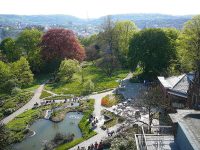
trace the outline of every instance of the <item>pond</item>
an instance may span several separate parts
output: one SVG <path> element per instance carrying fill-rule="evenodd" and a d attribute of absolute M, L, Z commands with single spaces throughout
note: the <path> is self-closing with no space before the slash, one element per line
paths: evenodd
<path fill-rule="evenodd" d="M 17 150 L 41 150 L 43 146 L 44 143 L 53 139 L 58 132 L 64 134 L 68 134 L 73 133 L 75 136 L 75 138 L 79 138 L 82 137 L 82 134 L 78 126 L 79 121 L 82 119 L 83 115 L 82 113 L 74 112 L 70 112 L 68 113 L 67 113 L 64 120 L 58 123 L 51 122 L 50 120 L 43 119 L 39 119 L 34 123 L 30 126 L 30 128 L 31 130 L 36 132 L 36 134 L 35 135 L 31 137 L 27 137 L 26 139 L 19 143 L 13 145 L 12 149 Z"/>

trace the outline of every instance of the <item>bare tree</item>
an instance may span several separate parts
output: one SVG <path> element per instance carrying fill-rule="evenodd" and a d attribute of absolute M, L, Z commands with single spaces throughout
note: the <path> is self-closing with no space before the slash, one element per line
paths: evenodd
<path fill-rule="evenodd" d="M 151 131 L 151 127 L 154 116 L 154 115 L 162 109 L 166 109 L 168 106 L 168 104 L 163 97 L 162 92 L 159 86 L 157 85 L 150 85 L 148 86 L 140 92 L 140 95 L 138 97 L 138 101 L 136 105 L 143 107 L 145 107 L 148 113 L 149 119 L 149 124 L 148 122 L 149 127 L 148 129 L 150 133 Z"/>

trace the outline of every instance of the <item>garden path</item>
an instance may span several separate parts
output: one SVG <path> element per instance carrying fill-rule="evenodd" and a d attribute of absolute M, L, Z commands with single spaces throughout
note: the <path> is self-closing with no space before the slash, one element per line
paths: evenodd
<path fill-rule="evenodd" d="M 98 134 L 85 141 L 81 143 L 70 149 L 71 150 L 77 150 L 78 146 L 81 148 L 82 147 L 88 147 L 90 145 L 96 143 L 94 142 L 99 142 L 106 137 L 107 137 L 107 132 L 101 129 L 100 127 L 101 122 L 100 121 L 95 130 L 97 133 Z M 113 90 L 106 92 L 98 94 L 90 95 L 89 98 L 95 99 L 94 111 L 93 113 L 95 117 L 99 120 L 102 120 L 101 115 L 101 110 L 106 109 L 102 106 L 101 105 L 101 99 L 105 96 L 109 94 L 115 93 L 116 89 L 113 89 Z M 129 82 L 129 80 L 132 76 L 132 73 L 129 73 L 126 78 L 123 79 L 122 82 L 124 88 L 126 92 L 121 93 L 127 98 L 135 96 L 133 88 L 136 89 L 139 87 L 135 87 L 135 84 Z M 119 124 L 118 124 L 114 126 L 110 128 L 109 127 L 109 131 L 115 130 L 121 125 Z M 131 88 L 131 90 L 128 90 L 128 88 Z"/>
<path fill-rule="evenodd" d="M 44 83 L 40 85 L 38 89 L 35 90 L 34 95 L 30 101 L 16 111 L 10 115 L 6 117 L 2 120 L 1 119 L 1 123 L 6 124 L 12 120 L 17 116 L 26 111 L 27 110 L 32 109 L 35 103 L 37 102 L 39 105 L 41 100 L 40 98 L 40 94 L 41 96 L 42 91 L 44 88 L 45 83 Z"/>

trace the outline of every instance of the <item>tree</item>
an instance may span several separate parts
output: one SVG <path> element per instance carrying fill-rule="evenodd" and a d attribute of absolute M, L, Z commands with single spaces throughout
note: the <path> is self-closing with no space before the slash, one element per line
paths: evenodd
<path fill-rule="evenodd" d="M 181 67 L 180 61 L 178 57 L 177 50 L 177 40 L 180 33 L 180 31 L 174 28 L 165 28 L 163 29 L 170 41 L 170 47 L 171 53 L 170 66 L 168 67 L 167 74 L 171 76 L 172 75 L 178 75 L 182 72 Z"/>
<path fill-rule="evenodd" d="M 41 42 L 42 49 L 41 53 L 42 55 L 42 59 L 50 66 L 52 66 L 52 68 L 49 68 L 49 70 L 54 71 L 59 66 L 60 62 L 66 58 L 67 59 L 75 59 L 81 62 L 85 57 L 85 51 L 83 47 L 80 44 L 75 35 L 71 30 L 59 29 L 51 29 L 44 34 L 42 38 L 42 44 Z"/>
<path fill-rule="evenodd" d="M 21 53 L 19 49 L 17 50 L 16 44 L 14 40 L 11 38 L 6 38 L 1 42 L 0 47 L 1 53 L 6 56 L 6 58 L 8 62 L 12 62 L 18 60 L 20 57 Z"/>
<path fill-rule="evenodd" d="M 181 63 L 183 70 L 183 71 L 187 71 L 200 70 L 200 15 L 198 15 L 194 17 L 185 24 L 183 29 L 179 37 L 178 44 L 179 42 L 178 51 L 178 52 Z"/>
<path fill-rule="evenodd" d="M 106 53 L 111 53 L 109 54 L 114 55 L 115 50 L 116 46 L 116 41 L 117 43 L 116 38 L 117 40 L 116 35 L 116 33 L 114 31 L 114 27 L 115 25 L 113 21 L 112 20 L 111 16 L 108 16 L 104 21 L 104 23 L 102 25 L 102 31 L 103 32 L 99 33 L 98 39 L 100 43 L 101 47 L 104 51 Z"/>
<path fill-rule="evenodd" d="M 98 67 L 102 69 L 100 70 L 104 70 L 102 71 L 109 77 L 111 77 L 113 75 L 114 71 L 118 69 L 120 64 L 119 63 L 117 57 L 113 55 L 109 54 L 105 55 L 101 58 L 99 60 L 98 58 L 97 65 Z"/>
<path fill-rule="evenodd" d="M 102 31 L 103 32 L 99 33 L 98 39 L 100 47 L 101 51 L 102 50 L 101 54 L 101 58 L 97 61 L 97 66 L 101 68 L 109 77 L 111 77 L 115 70 L 119 68 L 119 63 L 118 58 L 116 52 L 117 40 L 116 42 L 117 37 L 115 32 L 114 31 L 114 25 L 115 25 L 110 16 L 108 16 L 105 20 L 102 26 Z"/>
<path fill-rule="evenodd" d="M 33 81 L 33 75 L 30 69 L 29 63 L 28 62 L 25 57 L 21 57 L 20 60 L 17 61 L 11 64 L 12 72 L 12 78 L 16 80 L 17 82 L 17 84 L 20 88 L 21 86 L 24 87 L 31 84 Z"/>
<path fill-rule="evenodd" d="M 76 60 L 66 59 L 62 61 L 60 65 L 58 75 L 58 79 L 67 79 L 67 81 L 70 81 L 72 78 L 74 74 L 75 73 L 79 71 L 80 70 L 80 66 L 78 61 Z"/>
<path fill-rule="evenodd" d="M 99 57 L 100 59 L 100 50 L 99 46 L 95 44 L 96 45 L 91 45 L 85 48 L 86 54 L 86 60 L 88 61 L 92 61 L 94 64 L 94 61 L 98 59 Z"/>
<path fill-rule="evenodd" d="M 83 89 L 83 94 L 89 94 L 93 92 L 94 90 L 94 83 L 90 80 L 86 80 L 88 81 L 84 82 L 83 86 L 84 90 Z"/>
<path fill-rule="evenodd" d="M 138 65 L 143 68 L 143 73 L 142 75 L 144 79 L 148 79 L 150 80 L 154 79 L 159 75 L 165 73 L 170 64 L 170 60 L 171 60 L 174 54 L 172 53 L 174 53 L 171 48 L 171 43 L 169 38 L 165 32 L 161 29 L 144 29 L 134 35 L 132 39 L 131 39 L 129 51 L 129 57 L 130 67 L 134 70 Z"/>
<path fill-rule="evenodd" d="M 143 107 L 145 107 L 148 113 L 149 119 L 149 124 L 148 122 L 149 128 L 149 132 L 151 132 L 151 127 L 153 119 L 155 115 L 159 110 L 160 109 L 165 109 L 169 107 L 168 103 L 167 102 L 163 100 L 163 97 L 162 92 L 159 86 L 155 85 L 151 85 L 147 87 L 145 88 L 147 89 L 142 89 L 139 96 L 138 95 L 138 100 L 136 105 Z"/>
<path fill-rule="evenodd" d="M 81 43 L 84 47 L 87 47 L 94 44 L 95 43 L 96 43 L 98 37 L 97 34 L 94 34 L 88 37 L 82 37 L 79 39 Z"/>
<path fill-rule="evenodd" d="M 132 38 L 133 34 L 137 32 L 138 28 L 137 27 L 134 23 L 135 22 L 129 21 L 119 21 L 115 23 L 114 29 L 113 29 L 116 35 L 117 40 L 116 44 L 117 42 L 117 47 L 116 49 L 118 57 L 122 65 L 127 67 L 128 63 L 127 61 L 128 59 L 128 54 L 130 39 Z"/>
<path fill-rule="evenodd" d="M 0 62 L 0 88 L 1 90 L 4 89 L 4 86 L 6 82 L 10 79 L 11 75 L 10 71 L 10 67 L 5 63 L 1 61 Z"/>
<path fill-rule="evenodd" d="M 0 138 L 1 136 L 0 141 L 0 146 L 1 144 L 0 149 L 1 150 L 6 150 L 8 146 L 9 142 L 8 143 L 9 139 L 8 133 L 5 127 L 6 126 L 1 123 L 0 124 Z"/>
<path fill-rule="evenodd" d="M 40 54 L 40 50 L 41 50 L 40 46 L 42 34 L 42 32 L 36 29 L 25 29 L 25 30 L 21 32 L 16 41 L 17 46 L 20 50 L 21 48 L 22 53 L 28 60 L 30 64 L 32 72 L 39 72 L 40 70 L 41 63 Z"/>

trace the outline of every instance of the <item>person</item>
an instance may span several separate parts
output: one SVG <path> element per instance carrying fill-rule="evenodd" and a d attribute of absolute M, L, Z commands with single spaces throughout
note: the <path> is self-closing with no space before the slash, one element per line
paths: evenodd
<path fill-rule="evenodd" d="M 90 146 L 89 145 L 87 150 L 91 150 Z"/>
<path fill-rule="evenodd" d="M 80 150 L 80 147 L 78 146 L 77 150 Z"/>
<path fill-rule="evenodd" d="M 98 143 L 96 141 L 94 146 L 95 150 L 98 148 Z"/>
<path fill-rule="evenodd" d="M 94 148 L 94 145 L 92 144 L 90 148 L 91 148 L 91 150 L 95 149 Z"/>
<path fill-rule="evenodd" d="M 107 135 L 109 136 L 110 135 L 109 130 L 108 128 L 107 130 Z"/>
<path fill-rule="evenodd" d="M 98 150 L 103 150 L 103 144 L 102 140 L 101 140 L 98 146 Z"/>

